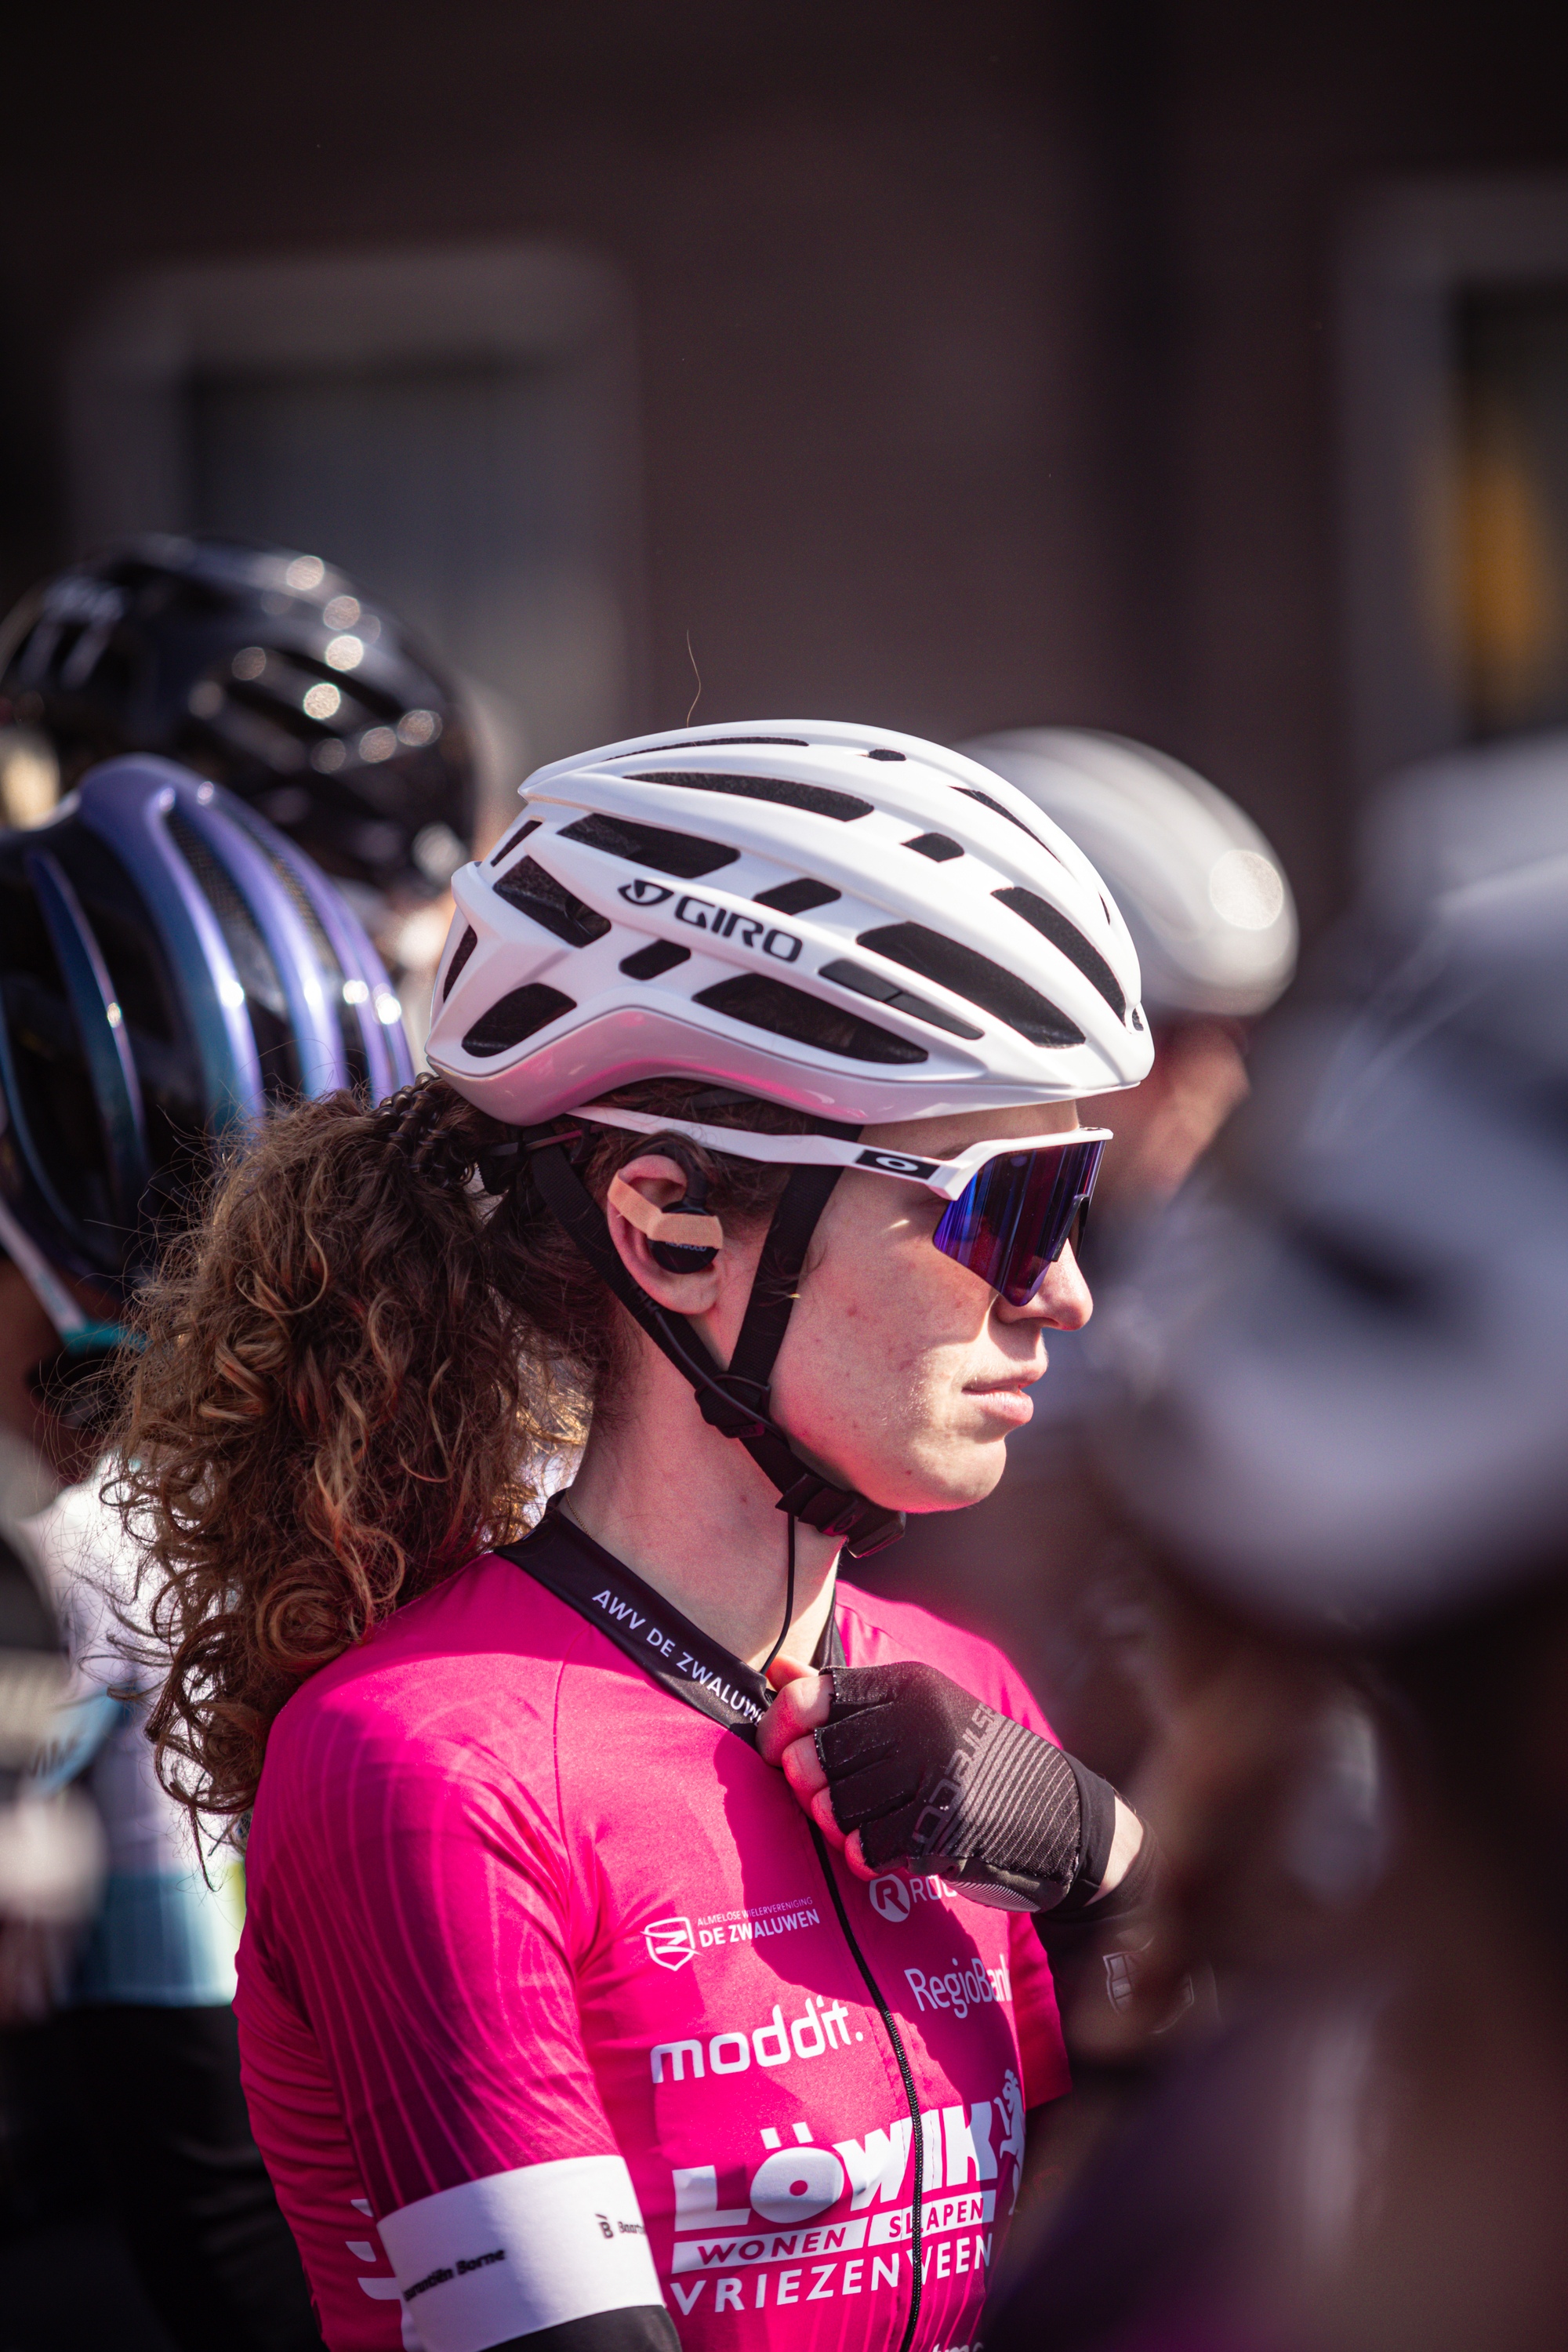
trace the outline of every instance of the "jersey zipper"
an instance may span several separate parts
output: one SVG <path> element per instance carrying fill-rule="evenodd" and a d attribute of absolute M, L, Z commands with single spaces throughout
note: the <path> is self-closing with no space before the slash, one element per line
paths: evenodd
<path fill-rule="evenodd" d="M 924 2134 L 912 2073 L 900 2032 L 879 1986 L 852 1929 L 821 1831 L 814 1821 L 807 1823 L 842 1932 L 859 1973 L 879 2012 L 897 2061 L 910 2116 L 913 2168 L 910 2250 L 912 2267 L 910 2305 L 900 2352 L 910 2352 L 917 2326 L 922 2291 L 921 2240 Z"/>

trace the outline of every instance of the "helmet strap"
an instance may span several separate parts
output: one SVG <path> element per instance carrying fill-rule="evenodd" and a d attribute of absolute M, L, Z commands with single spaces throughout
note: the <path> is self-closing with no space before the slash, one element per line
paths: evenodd
<path fill-rule="evenodd" d="M 749 1300 L 727 1371 L 720 1376 L 724 1385 L 766 1412 L 773 1370 L 798 1292 L 799 1278 L 813 1234 L 841 1172 L 837 1167 L 805 1165 L 792 1170 L 771 1222 L 752 1281 Z M 706 1398 L 699 1400 L 705 1417 L 719 1426 Z"/>
<path fill-rule="evenodd" d="M 642 1328 L 693 1388 L 703 1419 L 723 1434 L 740 1441 L 780 1495 L 779 1508 L 824 1533 L 840 1536 L 851 1557 L 865 1557 L 898 1538 L 904 1531 L 904 1517 L 824 1477 L 797 1456 L 786 1434 L 769 1416 L 769 1383 L 810 1239 L 839 1171 L 820 1166 L 794 1169 L 769 1229 L 729 1371 L 722 1370 L 689 1318 L 668 1312 L 636 1283 L 611 1240 L 603 1213 L 571 1164 L 564 1141 L 552 1139 L 529 1150 L 529 1166 L 538 1189 L 567 1236 Z"/>

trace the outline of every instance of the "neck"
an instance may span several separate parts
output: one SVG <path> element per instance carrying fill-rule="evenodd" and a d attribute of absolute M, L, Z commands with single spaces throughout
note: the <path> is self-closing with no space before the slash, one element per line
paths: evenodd
<path fill-rule="evenodd" d="M 584 1531 L 733 1655 L 758 1668 L 777 1643 L 786 1604 L 787 1527 L 774 1490 L 737 1440 L 727 1439 L 702 1421 L 691 1390 L 674 1370 L 648 1346 L 612 1410 L 597 1414 L 565 1507 Z M 791 1625 L 780 1656 L 808 1665 L 831 1612 L 839 1541 L 797 1524 L 795 1582 Z"/>

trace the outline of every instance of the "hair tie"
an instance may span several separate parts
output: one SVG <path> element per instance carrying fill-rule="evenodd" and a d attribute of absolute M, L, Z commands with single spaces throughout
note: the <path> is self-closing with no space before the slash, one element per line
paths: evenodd
<path fill-rule="evenodd" d="M 382 1139 L 400 1152 L 414 1177 L 451 1192 L 466 1188 L 478 1154 L 474 1142 L 446 1130 L 441 1123 L 452 1108 L 429 1077 L 422 1077 L 387 1098 L 378 1108 L 377 1118 Z"/>

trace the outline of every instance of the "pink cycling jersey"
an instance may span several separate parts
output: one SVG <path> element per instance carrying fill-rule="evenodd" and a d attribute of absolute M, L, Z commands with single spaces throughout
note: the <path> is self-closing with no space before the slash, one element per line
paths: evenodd
<path fill-rule="evenodd" d="M 516 1557 L 483 1556 L 318 1675 L 285 1706 L 272 1731 L 247 1849 L 248 1908 L 237 2001 L 252 2123 L 304 2260 L 331 2352 L 470 2352 L 590 2315 L 664 2303 L 686 2347 L 901 2347 L 918 2285 L 917 2347 L 968 2345 L 1018 2184 L 1026 2109 L 1065 2091 L 1068 2076 L 1048 1970 L 1030 1919 L 967 1902 L 937 1879 L 892 1873 L 867 1886 L 820 1843 L 784 1781 L 749 1743 L 757 1679 L 734 1661 L 729 1682 L 696 1631 L 553 1512 Z M 920 1612 L 838 1587 L 836 1655 L 855 1665 L 912 1658 L 936 1665 L 996 1708 L 1043 1732 L 1039 1711 L 996 1651 Z M 546 1568 L 575 1580 L 574 1601 L 538 1580 Z"/>

